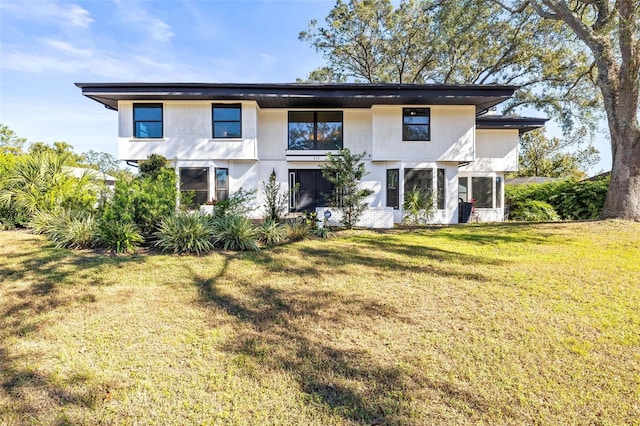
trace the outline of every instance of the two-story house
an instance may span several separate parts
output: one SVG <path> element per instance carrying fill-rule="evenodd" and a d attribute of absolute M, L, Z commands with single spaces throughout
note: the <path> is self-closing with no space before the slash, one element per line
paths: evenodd
<path fill-rule="evenodd" d="M 119 159 L 137 163 L 155 153 L 167 157 L 176 169 L 182 191 L 195 191 L 197 202 L 225 198 L 240 188 L 257 191 L 255 218 L 264 217 L 262 185 L 273 172 L 283 188 L 292 189 L 288 207 L 291 212 L 315 210 L 321 213 L 326 204 L 323 195 L 331 190 L 320 169 L 327 153 L 348 147 L 352 153 L 367 153 L 365 159 L 367 172 L 361 184 L 374 192 L 367 200 L 369 207 L 361 222 L 362 226 L 389 227 L 402 220 L 404 192 L 415 185 L 432 192 L 436 198 L 437 209 L 433 223 L 457 224 L 459 202 L 474 199 L 480 221 L 502 221 L 504 216 L 504 172 L 517 170 L 519 134 L 543 126 L 546 119 L 490 115 L 487 111 L 512 96 L 517 87 L 492 85 L 304 84 L 108 83 L 76 83 L 84 95 L 118 112 Z"/>

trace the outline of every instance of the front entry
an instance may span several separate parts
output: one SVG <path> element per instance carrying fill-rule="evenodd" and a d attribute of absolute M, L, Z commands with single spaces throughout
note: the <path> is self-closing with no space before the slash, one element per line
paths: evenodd
<path fill-rule="evenodd" d="M 289 184 L 290 188 L 297 188 L 297 190 L 291 192 L 290 201 L 290 211 L 294 211 L 298 212 L 305 211 L 314 212 L 316 207 L 322 207 L 327 205 L 325 196 L 329 196 L 333 189 L 333 185 L 322 176 L 321 170 L 309 170 L 299 169 L 297 170 L 289 170 Z"/>

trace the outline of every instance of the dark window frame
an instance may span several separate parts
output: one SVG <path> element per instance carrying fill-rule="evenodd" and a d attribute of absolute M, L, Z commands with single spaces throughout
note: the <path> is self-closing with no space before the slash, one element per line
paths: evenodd
<path fill-rule="evenodd" d="M 214 170 L 214 179 L 215 185 L 214 189 L 216 196 L 216 201 L 221 201 L 229 199 L 229 167 L 216 167 Z M 225 188 L 220 189 L 218 186 L 218 171 L 224 171 L 225 171 L 226 180 L 225 181 Z M 220 196 L 221 193 L 224 193 L 224 195 Z"/>
<path fill-rule="evenodd" d="M 482 209 L 493 209 L 495 204 L 495 193 L 494 186 L 495 178 L 490 176 L 471 176 L 471 189 L 472 197 L 475 201 L 475 207 Z M 480 181 L 487 182 L 488 179 L 490 183 L 490 194 L 480 194 L 481 188 L 484 188 Z M 490 201 L 489 204 L 482 202 L 487 200 L 487 196 Z"/>
<path fill-rule="evenodd" d="M 407 107 L 402 109 L 402 140 L 410 142 L 417 142 L 430 141 L 431 119 L 430 108 L 411 108 Z M 406 130 L 410 127 L 426 127 L 426 138 L 411 138 L 407 135 L 410 133 Z M 413 116 L 427 117 L 427 124 L 415 123 L 407 123 L 406 117 L 415 117 Z M 414 114 L 410 113 L 414 111 Z"/>
<path fill-rule="evenodd" d="M 344 111 L 340 110 L 317 110 L 313 111 L 303 110 L 299 111 L 288 111 L 287 131 L 287 150 L 297 150 L 301 151 L 310 150 L 336 150 L 344 148 Z M 329 149 L 318 148 L 318 113 L 336 113 L 340 115 L 340 147 L 333 147 Z M 290 128 L 292 121 L 291 119 L 292 115 L 298 113 L 309 113 L 313 114 L 313 148 L 292 148 L 291 145 Z M 305 123 L 302 121 L 293 121 L 293 123 Z M 328 121 L 326 122 L 334 123 L 334 121 Z M 320 121 L 321 124 L 326 121 Z"/>
<path fill-rule="evenodd" d="M 404 168 L 403 191 L 403 201 L 406 197 L 407 192 L 413 188 L 408 184 L 408 177 L 414 178 L 416 177 L 411 175 L 419 171 L 429 175 L 429 183 L 428 188 L 420 187 L 424 190 L 428 190 L 432 197 L 435 195 L 434 190 L 435 185 L 434 178 L 434 168 Z"/>
<path fill-rule="evenodd" d="M 238 139 L 242 138 L 242 104 L 240 103 L 227 104 L 223 103 L 213 103 L 211 111 L 212 125 L 212 139 Z M 216 136 L 216 123 L 239 123 L 239 135 Z M 215 112 L 216 108 L 221 109 L 239 109 L 239 120 L 215 120 Z"/>
<path fill-rule="evenodd" d="M 134 138 L 143 139 L 162 139 L 164 136 L 164 109 L 162 103 L 133 103 L 133 132 Z M 140 120 L 136 119 L 136 108 L 160 108 L 160 120 Z M 139 136 L 137 123 L 160 123 L 160 136 Z"/>
<path fill-rule="evenodd" d="M 436 168 L 437 181 L 436 190 L 436 195 L 437 209 L 441 210 L 445 209 L 446 192 L 445 188 L 446 184 L 445 185 L 446 179 L 446 173 L 444 168 Z"/>

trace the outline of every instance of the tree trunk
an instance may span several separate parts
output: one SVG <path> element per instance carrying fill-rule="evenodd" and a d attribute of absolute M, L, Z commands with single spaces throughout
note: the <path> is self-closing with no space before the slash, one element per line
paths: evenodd
<path fill-rule="evenodd" d="M 613 164 L 609 189 L 601 215 L 602 219 L 615 218 L 640 221 L 640 132 L 635 129 L 627 129 L 626 133 L 612 129 L 611 133 L 613 152 Z"/>

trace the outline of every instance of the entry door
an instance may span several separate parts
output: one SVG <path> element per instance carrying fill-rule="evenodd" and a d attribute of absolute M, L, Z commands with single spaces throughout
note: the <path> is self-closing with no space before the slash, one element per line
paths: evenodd
<path fill-rule="evenodd" d="M 315 211 L 315 207 L 322 207 L 327 205 L 325 195 L 332 193 L 333 185 L 323 177 L 321 170 L 289 170 L 290 182 L 294 185 L 298 184 L 298 190 L 293 192 L 290 206 L 292 211 Z"/>

